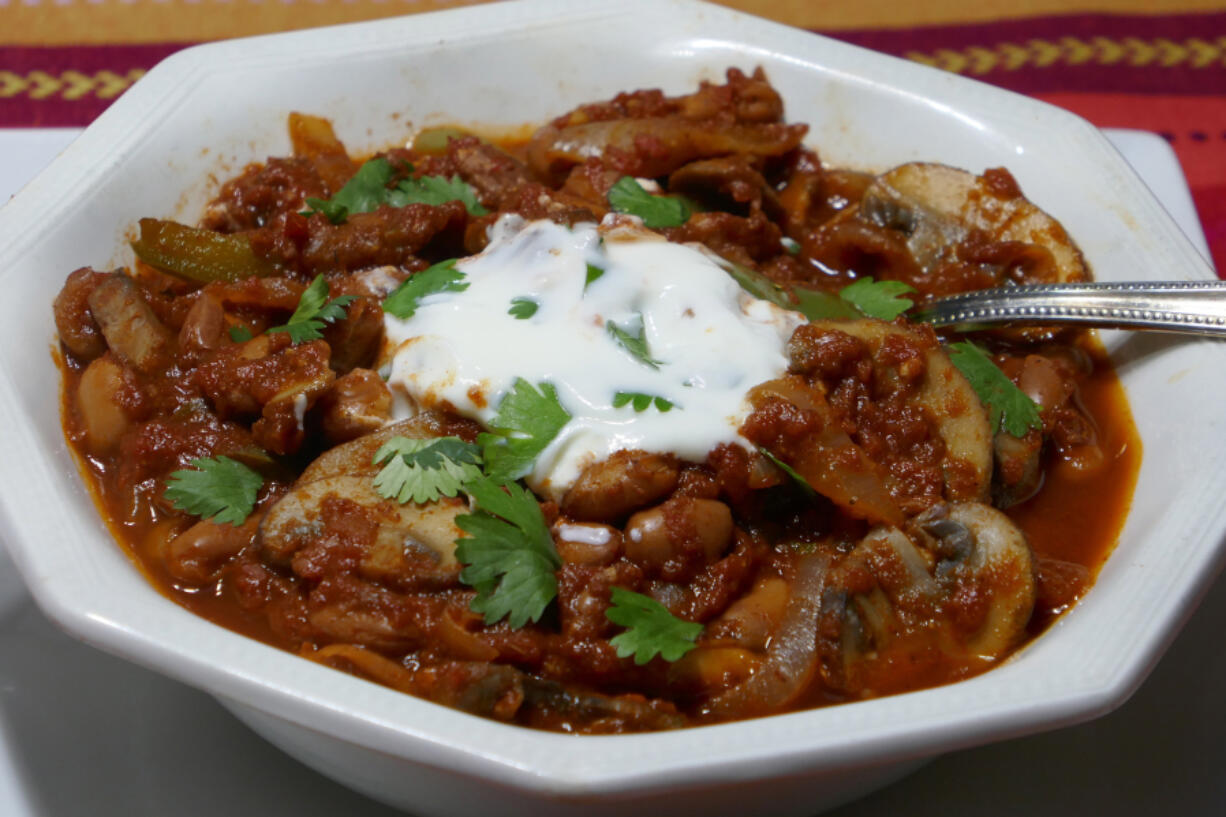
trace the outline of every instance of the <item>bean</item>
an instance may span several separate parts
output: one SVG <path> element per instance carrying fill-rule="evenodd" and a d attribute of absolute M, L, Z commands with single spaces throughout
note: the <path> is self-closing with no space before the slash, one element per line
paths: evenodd
<path fill-rule="evenodd" d="M 254 516 L 240 526 L 206 520 L 201 520 L 171 540 L 167 548 L 165 559 L 167 570 L 177 579 L 189 585 L 203 585 L 214 581 L 221 566 L 253 541 L 258 528 L 258 517 Z"/>
<path fill-rule="evenodd" d="M 584 521 L 615 522 L 636 509 L 644 507 L 673 492 L 679 477 L 679 469 L 674 457 L 640 451 L 620 451 L 603 461 L 588 467 L 562 499 L 562 509 L 570 517 Z"/>
<path fill-rule="evenodd" d="M 622 548 L 622 533 L 612 526 L 594 523 L 568 522 L 559 521 L 553 528 L 556 549 L 563 562 L 588 566 L 608 565 L 616 559 Z"/>
<path fill-rule="evenodd" d="M 360 368 L 353 370 L 336 380 L 320 398 L 318 408 L 323 433 L 334 443 L 348 442 L 380 429 L 391 419 L 392 396 L 386 385 L 375 371 Z"/>
<path fill-rule="evenodd" d="M 104 454 L 114 449 L 131 424 L 131 420 L 124 409 L 122 395 L 127 386 L 125 369 L 112 357 L 108 355 L 94 360 L 84 371 L 78 384 L 76 397 L 77 407 L 86 435 L 87 448 L 95 455 Z"/>
<path fill-rule="evenodd" d="M 726 549 L 732 537 L 733 527 L 732 515 L 727 505 L 715 500 L 674 497 L 666 502 L 632 516 L 625 527 L 624 545 L 626 557 L 643 567 L 651 574 L 659 575 L 670 581 L 684 580 L 697 569 L 718 559 Z"/>

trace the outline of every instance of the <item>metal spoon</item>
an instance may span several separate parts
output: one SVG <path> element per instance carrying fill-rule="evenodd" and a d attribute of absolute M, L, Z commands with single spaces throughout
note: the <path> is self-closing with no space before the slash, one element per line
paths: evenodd
<path fill-rule="evenodd" d="M 1165 281 L 1161 282 L 1095 283 L 1024 285 L 976 291 L 938 299 L 914 313 L 915 318 L 937 326 L 1014 324 L 1051 325 L 1071 324 L 1109 328 L 1148 330 L 1201 335 L 1226 336 L 1226 281 Z"/>

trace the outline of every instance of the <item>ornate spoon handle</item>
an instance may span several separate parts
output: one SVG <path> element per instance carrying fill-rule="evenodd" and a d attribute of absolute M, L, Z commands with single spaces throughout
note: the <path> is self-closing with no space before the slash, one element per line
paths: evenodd
<path fill-rule="evenodd" d="M 1170 281 L 1162 282 L 1051 284 L 1015 286 L 971 292 L 940 299 L 917 311 L 913 317 L 937 326 L 1015 324 L 1045 325 L 1072 324 L 1110 328 L 1135 329 L 1206 335 L 1226 335 L 1226 281 Z"/>

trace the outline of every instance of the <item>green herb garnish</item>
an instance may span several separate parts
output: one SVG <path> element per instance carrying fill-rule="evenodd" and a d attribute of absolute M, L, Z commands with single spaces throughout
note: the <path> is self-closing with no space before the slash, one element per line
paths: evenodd
<path fill-rule="evenodd" d="M 470 606 L 473 611 L 483 614 L 487 626 L 506 618 L 511 628 L 520 628 L 529 621 L 537 622 L 557 592 L 556 570 L 561 564 L 538 502 L 530 492 L 514 483 L 501 487 L 493 480 L 486 477 L 477 477 L 465 488 L 477 504 L 477 512 L 456 517 L 456 523 L 468 536 L 456 540 L 456 558 L 464 566 L 459 579 L 478 591 Z"/>
<path fill-rule="evenodd" d="M 589 262 L 586 266 L 586 270 L 584 287 L 584 291 L 604 274 L 606 270 Z"/>
<path fill-rule="evenodd" d="M 395 172 L 386 159 L 379 157 L 366 161 L 343 187 L 330 199 L 307 198 L 306 203 L 311 209 L 303 213 L 308 216 L 318 212 L 323 214 L 334 224 L 343 223 L 351 213 L 369 212 L 386 203 L 391 192 L 387 187 Z"/>
<path fill-rule="evenodd" d="M 539 309 L 540 304 L 533 299 L 521 296 L 512 299 L 511 306 L 508 310 L 508 314 L 517 319 L 524 320 L 531 318 Z"/>
<path fill-rule="evenodd" d="M 489 211 L 478 201 L 474 188 L 454 174 L 450 179 L 440 176 L 425 176 L 405 179 L 389 194 L 388 203 L 397 207 L 413 203 L 438 205 L 451 201 L 460 201 L 472 217 L 486 215 Z"/>
<path fill-rule="evenodd" d="M 455 437 L 423 439 L 393 436 L 377 450 L 372 461 L 376 465 L 386 463 L 373 480 L 378 495 L 402 502 L 424 503 L 437 501 L 441 496 L 454 497 L 466 483 L 480 476 L 481 455 L 479 447 Z"/>
<path fill-rule="evenodd" d="M 490 423 L 490 431 L 478 435 L 477 443 L 481 446 L 487 474 L 497 482 L 508 482 L 521 478 L 530 472 L 537 457 L 557 435 L 572 416 L 559 402 L 555 388 L 549 382 L 534 386 L 522 378 L 516 378 L 511 389 L 500 402 L 496 414 Z"/>
<path fill-rule="evenodd" d="M 1002 430 L 1016 437 L 1022 437 L 1031 429 L 1039 429 L 1043 427 L 1039 406 L 1013 383 L 995 364 L 981 348 L 970 342 L 964 341 L 951 344 L 948 348 L 950 360 L 965 376 L 983 404 L 988 409 L 991 427 L 994 432 Z"/>
<path fill-rule="evenodd" d="M 900 296 L 905 294 L 914 293 L 915 289 L 906 283 L 898 281 L 876 281 L 871 276 L 859 279 L 840 290 L 839 297 L 849 303 L 866 316 L 888 321 L 893 320 L 913 306 L 914 301 Z"/>
<path fill-rule="evenodd" d="M 653 369 L 658 369 L 662 362 L 651 357 L 645 335 L 645 328 L 641 315 L 639 315 L 637 331 L 633 331 L 620 327 L 611 320 L 606 322 L 606 329 L 608 333 L 621 347 L 638 360 Z"/>
<path fill-rule="evenodd" d="M 633 177 L 623 176 L 609 190 L 607 198 L 610 206 L 616 212 L 638 216 L 646 227 L 653 229 L 680 226 L 686 222 L 690 215 L 689 207 L 680 199 L 651 195 Z"/>
<path fill-rule="evenodd" d="M 619 408 L 629 404 L 637 412 L 642 412 L 654 404 L 657 410 L 662 413 L 667 412 L 675 407 L 674 403 L 662 397 L 638 392 L 617 391 L 611 404 L 615 408 Z"/>
<path fill-rule="evenodd" d="M 228 335 L 233 342 L 238 343 L 243 343 L 250 340 L 254 337 L 252 333 L 248 327 L 241 325 L 236 325 L 229 328 Z"/>
<path fill-rule="evenodd" d="M 466 290 L 469 285 L 465 280 L 465 274 L 455 268 L 458 259 L 450 259 L 435 264 L 428 268 L 412 275 L 398 286 L 383 302 L 383 311 L 401 319 L 409 319 L 414 315 L 422 299 L 429 295 L 447 292 L 460 292 Z"/>
<path fill-rule="evenodd" d="M 351 295 L 340 296 L 328 301 L 329 287 L 322 274 L 316 277 L 303 293 L 295 310 L 287 324 L 270 328 L 268 332 L 287 332 L 294 344 L 322 338 L 322 330 L 325 326 L 343 318 L 347 307 L 357 298 Z"/>
<path fill-rule="evenodd" d="M 403 179 L 394 187 L 388 186 L 396 172 L 386 158 L 378 157 L 364 163 L 347 183 L 330 199 L 306 198 L 309 209 L 302 214 L 308 216 L 317 212 L 323 214 L 334 224 L 342 224 L 352 214 L 370 212 L 383 205 L 401 207 L 414 203 L 437 205 L 456 199 L 463 204 L 470 215 L 479 216 L 489 213 L 478 200 L 474 189 L 455 174 L 449 179 L 442 176 L 425 176 Z M 413 171 L 410 164 L 406 170 Z"/>
<path fill-rule="evenodd" d="M 816 495 L 816 491 L 808 481 L 798 472 L 791 466 L 778 457 L 772 452 L 764 447 L 759 446 L 758 451 L 779 468 L 807 493 L 811 495 Z"/>
<path fill-rule="evenodd" d="M 263 484 L 263 478 L 250 468 L 226 456 L 203 458 L 191 461 L 191 470 L 179 470 L 171 473 L 166 482 L 165 498 L 176 508 L 201 518 L 234 525 L 241 525 L 253 510 L 258 493 Z"/>
<path fill-rule="evenodd" d="M 604 614 L 612 622 L 628 629 L 609 640 L 616 649 L 618 656 L 624 658 L 632 656 L 636 665 L 643 665 L 659 654 L 668 662 L 675 662 L 695 647 L 696 640 L 703 630 L 703 624 L 683 620 L 674 616 L 660 603 L 644 595 L 615 586 L 611 590 L 611 605 Z"/>

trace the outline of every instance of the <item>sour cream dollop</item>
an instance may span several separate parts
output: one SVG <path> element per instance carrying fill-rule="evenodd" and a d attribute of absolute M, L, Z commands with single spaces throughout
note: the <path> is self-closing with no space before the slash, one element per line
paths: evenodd
<path fill-rule="evenodd" d="M 745 397 L 750 388 L 787 370 L 786 343 L 804 317 L 745 293 L 704 248 L 667 242 L 657 234 L 619 222 L 566 226 L 505 216 L 490 230 L 490 243 L 482 253 L 456 262 L 468 288 L 425 296 L 407 321 L 385 315 L 389 387 L 421 407 L 445 406 L 488 427 L 516 379 L 553 385 L 560 403 L 572 417 L 538 458 L 526 481 L 537 491 L 559 499 L 586 467 L 624 449 L 674 453 L 683 459 L 701 461 L 720 443 L 751 446 L 737 431 L 752 408 Z M 662 398 L 673 407 L 663 412 L 658 400 L 639 412 L 631 402 L 616 407 L 618 393 Z M 537 306 L 529 317 L 515 317 L 511 306 L 526 300 Z M 644 341 L 646 354 L 628 347 L 626 337 Z M 610 323 L 623 333 L 621 341 L 609 328 Z"/>

